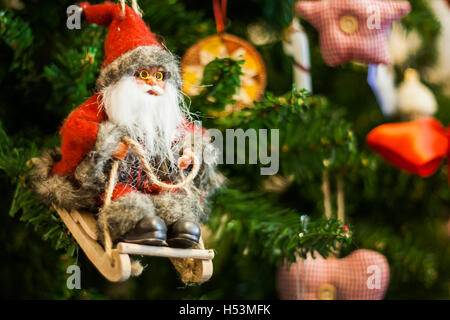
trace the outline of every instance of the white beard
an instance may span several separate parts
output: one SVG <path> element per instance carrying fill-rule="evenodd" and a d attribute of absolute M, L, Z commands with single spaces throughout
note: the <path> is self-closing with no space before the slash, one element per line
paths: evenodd
<path fill-rule="evenodd" d="M 158 96 L 150 95 L 147 91 L 154 87 L 147 85 L 137 83 L 134 77 L 126 76 L 116 83 L 102 90 L 103 97 L 102 104 L 110 121 L 125 128 L 130 135 L 130 138 L 136 141 L 139 140 L 143 143 L 149 156 L 156 156 L 161 162 L 168 160 L 171 167 L 175 169 L 178 156 L 176 155 L 174 143 L 179 138 L 184 135 L 186 131 L 183 124 L 186 119 L 190 119 L 188 110 L 181 95 L 178 91 L 170 82 L 166 82 L 166 86 L 163 94 Z"/>

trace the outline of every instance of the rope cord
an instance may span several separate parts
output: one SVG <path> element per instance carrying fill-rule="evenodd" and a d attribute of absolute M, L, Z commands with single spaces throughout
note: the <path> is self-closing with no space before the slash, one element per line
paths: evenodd
<path fill-rule="evenodd" d="M 324 170 L 322 176 L 322 190 L 324 197 L 324 209 L 326 217 L 329 219 L 332 217 L 331 198 L 330 187 L 329 176 L 328 171 Z"/>
<path fill-rule="evenodd" d="M 344 187 L 344 183 L 342 179 L 343 178 L 338 178 L 337 181 L 337 218 L 341 220 L 344 224 L 345 222 L 345 202 Z"/>
<path fill-rule="evenodd" d="M 193 155 L 193 159 L 194 158 L 192 171 L 190 173 L 183 181 L 177 184 L 170 184 L 159 181 L 157 177 L 155 176 L 148 163 L 145 157 L 145 152 L 141 145 L 135 141 L 129 138 L 123 138 L 123 142 L 133 148 L 137 154 L 143 166 L 145 171 L 149 178 L 152 183 L 166 190 L 172 190 L 182 188 L 189 183 L 196 177 L 198 173 L 200 168 L 200 164 L 195 155 Z"/>
<path fill-rule="evenodd" d="M 119 161 L 114 161 L 112 167 L 111 172 L 106 190 L 104 205 L 105 206 L 109 205 L 111 202 L 113 192 L 115 185 L 115 181 L 117 174 L 119 165 Z M 103 222 L 102 220 L 104 235 L 104 240 L 105 250 L 110 257 L 112 253 L 112 242 L 110 234 L 106 215 L 103 215 Z"/>
<path fill-rule="evenodd" d="M 125 7 L 126 3 L 125 5 L 125 0 L 121 0 L 120 2 L 122 11 L 121 10 L 121 14 L 124 18 L 125 14 Z"/>

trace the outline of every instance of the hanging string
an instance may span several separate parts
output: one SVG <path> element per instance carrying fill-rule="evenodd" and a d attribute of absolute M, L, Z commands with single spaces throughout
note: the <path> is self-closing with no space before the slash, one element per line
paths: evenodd
<path fill-rule="evenodd" d="M 111 202 L 114 188 L 115 188 L 115 181 L 117 174 L 119 165 L 118 161 L 114 161 L 112 165 L 111 173 L 108 182 L 105 193 L 104 207 L 108 206 Z M 109 231 L 109 227 L 107 217 L 104 213 L 102 216 L 103 218 L 102 224 L 104 236 L 104 240 L 105 250 L 107 254 L 111 257 L 112 253 L 112 241 L 111 236 Z"/>
<path fill-rule="evenodd" d="M 132 0 L 132 7 L 135 12 L 140 16 L 142 17 L 142 11 L 139 6 L 137 2 L 137 0 Z M 126 0 L 120 0 L 121 7 L 122 11 L 121 12 L 121 16 L 123 17 L 125 16 L 125 12 Z"/>
<path fill-rule="evenodd" d="M 304 261 L 298 262 L 299 258 L 297 255 L 296 258 L 295 270 L 296 286 L 296 300 L 301 300 L 300 287 L 300 267 L 299 263 L 301 263 Z"/>
<path fill-rule="evenodd" d="M 227 0 L 213 0 L 213 8 L 216 25 L 216 27 L 218 34 L 224 33 L 223 32 L 225 28 L 226 20 Z"/>
<path fill-rule="evenodd" d="M 344 188 L 344 184 L 342 178 L 339 177 L 337 180 L 337 218 L 341 220 L 344 224 L 345 222 L 345 203 Z"/>
<path fill-rule="evenodd" d="M 138 5 L 137 0 L 132 0 L 132 7 L 137 14 L 141 17 L 142 17 L 142 11 Z"/>
<path fill-rule="evenodd" d="M 331 200 L 330 186 L 329 177 L 328 171 L 324 170 L 322 176 L 322 190 L 324 198 L 324 208 L 325 214 L 328 219 L 330 219 L 332 215 Z"/>
<path fill-rule="evenodd" d="M 120 2 L 122 11 L 121 12 L 121 16 L 124 17 L 125 15 L 125 7 L 126 3 L 125 5 L 125 0 L 121 0 Z"/>

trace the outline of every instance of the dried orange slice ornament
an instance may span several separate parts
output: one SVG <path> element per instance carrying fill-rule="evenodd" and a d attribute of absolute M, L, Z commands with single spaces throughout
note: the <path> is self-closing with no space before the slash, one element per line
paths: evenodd
<path fill-rule="evenodd" d="M 221 115 L 227 114 L 233 111 L 237 111 L 245 107 L 253 105 L 253 101 L 258 100 L 262 97 L 266 84 L 266 70 L 261 56 L 253 46 L 244 40 L 232 35 L 223 33 L 214 35 L 199 41 L 188 50 L 182 59 L 181 64 L 183 83 L 183 92 L 190 96 L 196 96 L 202 91 L 201 83 L 203 75 L 203 71 L 207 64 L 216 58 L 229 58 L 245 61 L 242 67 L 241 86 L 233 98 L 236 100 L 236 104 L 226 106 L 225 110 Z"/>

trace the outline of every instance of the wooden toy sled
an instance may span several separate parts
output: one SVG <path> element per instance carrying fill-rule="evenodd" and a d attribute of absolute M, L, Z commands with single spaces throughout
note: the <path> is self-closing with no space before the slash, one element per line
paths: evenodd
<path fill-rule="evenodd" d="M 66 210 L 54 207 L 58 214 L 86 255 L 102 275 L 108 280 L 112 282 L 118 282 L 125 281 L 131 276 L 131 266 L 130 255 L 138 255 L 164 257 L 175 259 L 181 262 L 173 265 L 178 269 L 180 264 L 190 269 L 190 270 L 177 270 L 186 274 L 186 271 L 191 275 L 187 282 L 196 282 L 200 283 L 208 281 L 211 277 L 213 272 L 213 267 L 212 260 L 214 257 L 214 250 L 204 250 L 203 240 L 200 240 L 200 249 L 182 249 L 166 247 L 149 246 L 129 243 L 119 242 L 115 248 L 111 250 L 111 254 L 107 253 L 97 240 L 96 224 L 96 220 L 92 213 L 73 211 L 69 213 Z"/>

